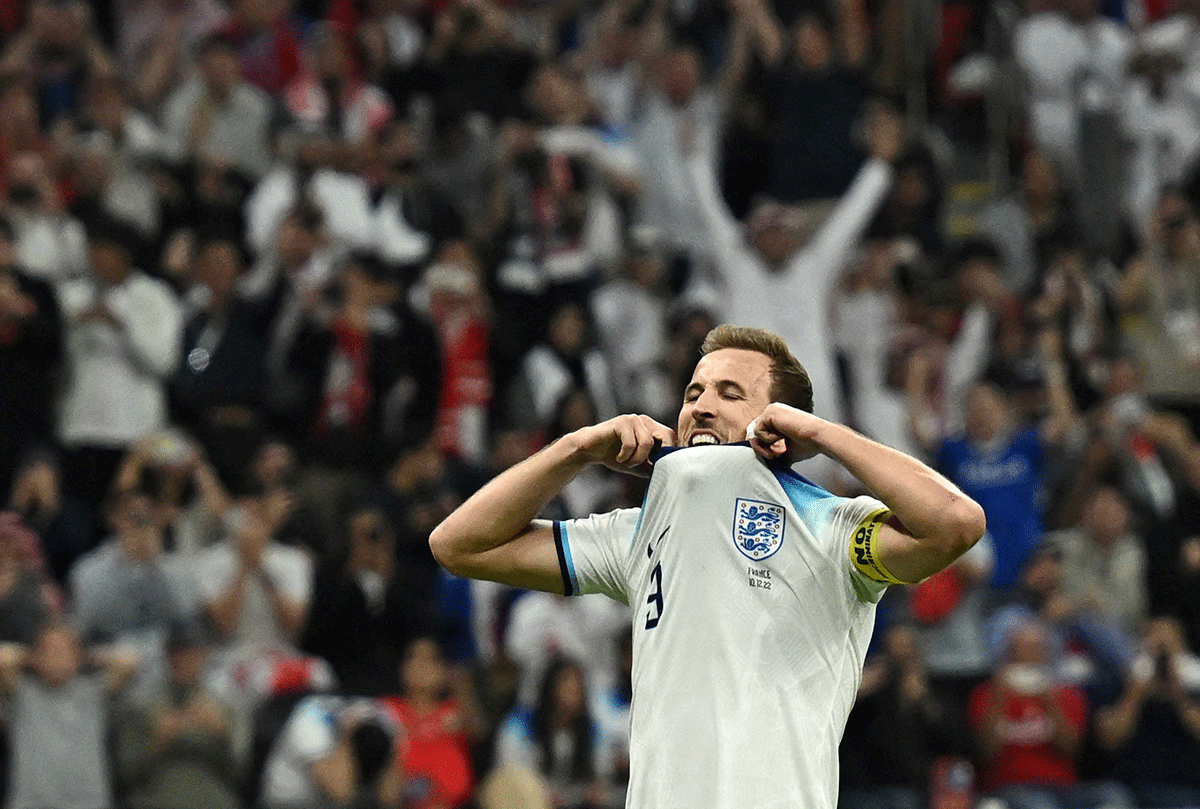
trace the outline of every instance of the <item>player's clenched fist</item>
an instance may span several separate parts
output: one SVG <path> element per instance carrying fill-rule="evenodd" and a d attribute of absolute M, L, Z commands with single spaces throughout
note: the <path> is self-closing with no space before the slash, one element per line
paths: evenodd
<path fill-rule="evenodd" d="M 618 471 L 633 472 L 644 472 L 651 453 L 656 446 L 675 446 L 675 431 L 643 415 L 621 415 L 596 425 L 582 428 L 569 436 L 575 442 L 577 451 L 589 461 L 601 463 Z"/>
<path fill-rule="evenodd" d="M 772 403 L 747 427 L 747 438 L 756 452 L 768 459 L 783 458 L 792 463 L 812 457 L 820 452 L 820 446 L 816 441 L 817 433 L 829 423 L 818 416 L 782 403 Z"/>

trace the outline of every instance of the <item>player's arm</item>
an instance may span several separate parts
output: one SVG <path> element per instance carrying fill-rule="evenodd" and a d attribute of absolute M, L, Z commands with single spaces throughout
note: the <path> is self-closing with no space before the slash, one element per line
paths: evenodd
<path fill-rule="evenodd" d="M 755 422 L 752 445 L 763 457 L 799 460 L 821 453 L 835 459 L 856 477 L 889 509 L 860 526 L 861 540 L 870 546 L 869 558 L 881 569 L 872 578 L 901 582 L 916 582 L 942 570 L 977 542 L 986 528 L 983 509 L 943 476 L 919 460 L 863 436 L 849 428 L 777 402 L 769 406 Z"/>
<path fill-rule="evenodd" d="M 636 471 L 644 466 L 656 444 L 673 445 L 675 432 L 645 416 L 625 415 L 572 432 L 490 481 L 437 526 L 430 536 L 430 545 L 436 559 L 447 570 L 460 576 L 492 580 L 524 588 L 563 593 L 563 581 L 551 523 L 535 519 L 544 506 L 588 464 L 601 463 L 622 471 Z"/>

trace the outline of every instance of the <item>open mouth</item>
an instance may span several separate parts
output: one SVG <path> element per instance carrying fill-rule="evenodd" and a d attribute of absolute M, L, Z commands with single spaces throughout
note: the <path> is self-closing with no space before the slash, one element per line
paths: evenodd
<path fill-rule="evenodd" d="M 716 445 L 720 443 L 716 437 L 708 433 L 698 433 L 692 436 L 691 436 L 688 442 L 688 446 L 709 445 Z"/>

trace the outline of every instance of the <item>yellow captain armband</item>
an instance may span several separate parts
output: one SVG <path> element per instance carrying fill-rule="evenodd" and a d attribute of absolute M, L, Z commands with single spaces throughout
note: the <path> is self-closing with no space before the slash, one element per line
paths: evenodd
<path fill-rule="evenodd" d="M 905 583 L 893 575 L 883 564 L 878 552 L 878 539 L 882 527 L 892 514 L 889 509 L 879 509 L 863 519 L 854 530 L 849 548 L 851 561 L 855 568 L 865 576 L 873 581 L 886 584 L 901 584 Z"/>

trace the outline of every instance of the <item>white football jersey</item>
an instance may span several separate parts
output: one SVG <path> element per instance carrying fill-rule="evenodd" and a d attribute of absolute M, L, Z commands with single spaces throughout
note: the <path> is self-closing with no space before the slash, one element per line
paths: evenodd
<path fill-rule="evenodd" d="M 851 542 L 887 517 L 886 507 L 875 498 L 837 498 L 785 468 L 766 464 L 747 444 L 697 447 L 667 451 L 656 461 L 643 506 L 554 524 L 567 594 L 603 593 L 631 605 L 633 616 L 633 697 L 631 713 L 631 769 L 627 806 L 636 809 L 835 809 L 838 798 L 838 745 L 859 684 L 877 602 L 886 586 L 867 577 L 851 563 Z"/>

